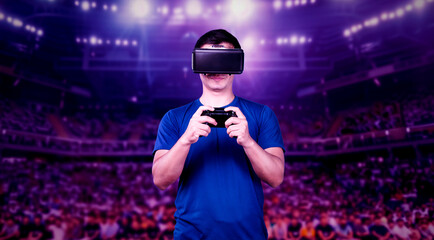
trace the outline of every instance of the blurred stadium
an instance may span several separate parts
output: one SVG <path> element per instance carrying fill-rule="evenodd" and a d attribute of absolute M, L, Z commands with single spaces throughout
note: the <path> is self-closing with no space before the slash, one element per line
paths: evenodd
<path fill-rule="evenodd" d="M 286 171 L 283 185 L 273 189 L 264 184 L 265 201 L 264 212 L 270 239 L 298 239 L 293 235 L 301 232 L 304 240 L 316 239 L 302 233 L 310 231 L 309 225 L 317 226 L 321 218 L 326 218 L 339 239 L 378 239 L 373 233 L 378 218 L 390 234 L 389 239 L 433 239 L 434 235 L 434 4 L 434 0 L 223 0 L 209 1 L 187 0 L 172 1 L 142 0 L 1 0 L 0 8 L 0 239 L 27 239 L 28 235 L 38 237 L 32 239 L 173 239 L 176 184 L 161 192 L 153 185 L 151 172 L 153 147 L 160 118 L 170 109 L 187 103 L 199 97 L 202 89 L 200 78 L 191 71 L 191 52 L 198 37 L 210 29 L 225 28 L 239 38 L 246 57 L 245 72 L 234 79 L 234 94 L 272 107 L 278 117 L 286 146 Z M 405 236 L 397 223 L 401 218 L 410 233 Z M 353 235 L 346 235 L 349 226 Z"/>

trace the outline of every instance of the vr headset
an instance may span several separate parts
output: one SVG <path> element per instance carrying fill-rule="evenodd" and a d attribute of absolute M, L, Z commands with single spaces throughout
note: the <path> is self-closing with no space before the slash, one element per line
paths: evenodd
<path fill-rule="evenodd" d="M 195 48 L 192 53 L 192 68 L 194 73 L 224 74 L 240 74 L 243 72 L 244 64 L 244 54 L 242 49 L 224 49 L 220 48 L 216 49 L 211 49 Z"/>

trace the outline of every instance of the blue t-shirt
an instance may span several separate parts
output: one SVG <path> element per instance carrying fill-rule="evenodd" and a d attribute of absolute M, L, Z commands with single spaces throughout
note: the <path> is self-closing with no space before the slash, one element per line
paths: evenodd
<path fill-rule="evenodd" d="M 263 205 L 264 199 L 261 181 L 254 171 L 249 160 L 242 147 L 237 143 L 235 138 L 229 138 L 225 128 L 211 128 L 210 134 L 206 137 L 201 137 L 196 143 L 192 144 L 184 165 L 183 171 L 180 177 L 177 195 L 175 203 L 177 210 L 175 214 L 176 222 L 174 235 L 175 239 L 267 239 L 267 230 L 264 223 L 263 214 Z M 236 97 L 231 103 L 223 107 L 232 106 L 238 107 L 247 119 L 251 137 L 264 149 L 272 147 L 280 147 L 284 149 L 282 137 L 277 118 L 269 107 Z M 164 149 L 170 150 L 186 130 L 192 116 L 202 104 L 198 99 L 186 105 L 169 111 L 161 120 L 154 149 L 154 154 L 157 150 Z"/>

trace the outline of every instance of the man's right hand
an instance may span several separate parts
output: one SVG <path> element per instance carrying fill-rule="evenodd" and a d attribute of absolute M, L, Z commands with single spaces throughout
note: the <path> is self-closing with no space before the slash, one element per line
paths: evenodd
<path fill-rule="evenodd" d="M 217 124 L 216 120 L 208 116 L 201 116 L 202 112 L 206 110 L 214 111 L 214 108 L 210 106 L 202 106 L 197 109 L 197 110 L 193 115 L 184 134 L 181 136 L 180 141 L 185 144 L 190 145 L 198 141 L 199 137 L 202 136 L 206 137 L 211 131 L 211 127 L 203 123 L 207 123 L 212 124 L 216 126 Z"/>

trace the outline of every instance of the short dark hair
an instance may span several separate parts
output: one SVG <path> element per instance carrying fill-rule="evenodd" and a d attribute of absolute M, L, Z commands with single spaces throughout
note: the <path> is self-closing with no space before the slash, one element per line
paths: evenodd
<path fill-rule="evenodd" d="M 223 29 L 216 29 L 207 32 L 198 39 L 195 45 L 195 48 L 201 48 L 203 45 L 208 44 L 219 44 L 223 42 L 227 42 L 232 44 L 235 48 L 241 48 L 240 44 L 237 38 L 227 31 Z"/>

